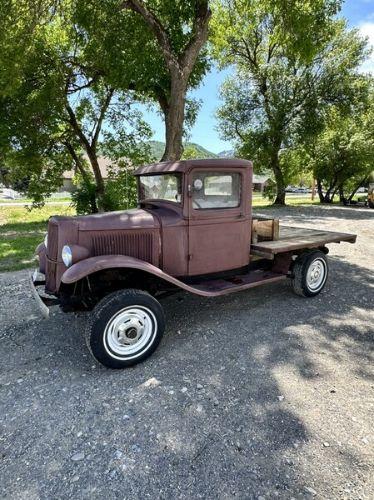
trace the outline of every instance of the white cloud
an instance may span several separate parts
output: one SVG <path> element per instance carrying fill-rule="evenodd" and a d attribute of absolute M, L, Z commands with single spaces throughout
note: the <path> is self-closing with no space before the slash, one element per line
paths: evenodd
<path fill-rule="evenodd" d="M 374 22 L 362 22 L 358 27 L 360 31 L 361 35 L 368 38 L 368 43 L 372 50 L 372 52 L 368 59 L 361 65 L 361 72 L 369 72 L 374 73 Z"/>

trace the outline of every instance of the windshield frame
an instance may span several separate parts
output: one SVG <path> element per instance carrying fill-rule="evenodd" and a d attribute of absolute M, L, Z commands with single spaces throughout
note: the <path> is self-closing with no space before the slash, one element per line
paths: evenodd
<path fill-rule="evenodd" d="M 137 185 L 138 203 L 142 203 L 147 202 L 151 203 L 156 202 L 171 203 L 175 205 L 182 206 L 183 204 L 183 198 L 184 196 L 183 191 L 183 187 L 184 177 L 182 172 L 175 172 L 165 171 L 167 172 L 141 174 L 137 176 Z M 163 198 L 145 198 L 141 196 L 141 179 L 145 177 L 156 177 L 165 176 L 167 175 L 176 177 L 179 189 L 178 195 L 180 193 L 180 201 L 167 199 Z"/>

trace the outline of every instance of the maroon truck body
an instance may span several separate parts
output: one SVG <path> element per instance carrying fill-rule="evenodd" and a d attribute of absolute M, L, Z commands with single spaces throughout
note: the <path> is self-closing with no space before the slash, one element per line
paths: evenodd
<path fill-rule="evenodd" d="M 296 276 L 293 262 L 306 261 L 306 253 L 313 249 L 320 254 L 313 260 L 326 269 L 318 294 L 327 279 L 326 244 L 330 242 L 355 241 L 356 235 L 296 228 L 281 228 L 277 238 L 252 239 L 252 163 L 246 160 L 232 159 L 209 159 L 158 163 L 137 169 L 139 203 L 137 208 L 124 211 L 73 217 L 51 217 L 48 227 L 48 243 L 39 245 L 37 252 L 39 256 L 39 278 L 33 279 L 36 285 L 44 284 L 45 291 L 41 298 L 46 304 L 53 296 L 66 310 L 82 306 L 92 308 L 109 293 L 125 289 L 144 290 L 154 297 L 180 289 L 204 296 L 217 296 Z M 315 263 L 308 279 L 315 282 L 318 278 Z"/>
<path fill-rule="evenodd" d="M 173 277 L 183 277 L 214 273 L 235 269 L 248 265 L 250 260 L 249 252 L 251 233 L 251 195 L 252 163 L 241 160 L 195 160 L 172 163 L 162 163 L 137 169 L 136 175 L 158 174 L 164 172 L 175 172 L 182 175 L 182 190 L 180 203 L 162 200 L 145 200 L 140 202 L 140 208 L 124 211 L 76 217 L 52 217 L 49 222 L 48 235 L 48 250 L 46 250 L 46 288 L 48 292 L 58 293 L 66 269 L 61 258 L 61 250 L 66 243 L 87 249 L 89 257 L 104 256 L 125 255 L 151 264 Z M 241 199 L 238 207 L 217 209 L 194 210 L 188 188 L 192 184 L 191 173 L 211 169 L 215 172 L 224 169 L 225 173 L 239 173 L 241 180 Z M 38 254 L 45 252 L 45 248 L 41 247 Z M 103 266 L 107 266 L 102 259 Z"/>

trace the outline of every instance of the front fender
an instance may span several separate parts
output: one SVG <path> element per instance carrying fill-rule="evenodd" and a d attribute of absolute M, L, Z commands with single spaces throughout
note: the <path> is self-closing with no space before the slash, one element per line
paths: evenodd
<path fill-rule="evenodd" d="M 118 268 L 125 269 L 137 269 L 153 275 L 189 292 L 204 296 L 212 296 L 216 294 L 192 287 L 169 275 L 150 263 L 129 256 L 119 255 L 103 255 L 85 259 L 74 264 L 64 272 L 61 279 L 62 283 L 69 284 L 77 282 L 83 278 L 101 270 Z"/>

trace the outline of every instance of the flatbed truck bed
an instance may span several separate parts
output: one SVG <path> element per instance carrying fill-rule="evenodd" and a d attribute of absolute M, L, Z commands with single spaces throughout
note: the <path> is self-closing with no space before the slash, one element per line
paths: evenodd
<path fill-rule="evenodd" d="M 355 243 L 356 239 L 356 235 L 344 233 L 302 228 L 289 226 L 279 226 L 279 239 L 268 241 L 260 241 L 251 244 L 250 251 L 251 255 L 253 255 L 264 258 L 273 259 L 276 254 L 300 250 L 310 248 L 319 248 L 329 243 L 340 243 L 341 241 Z"/>

